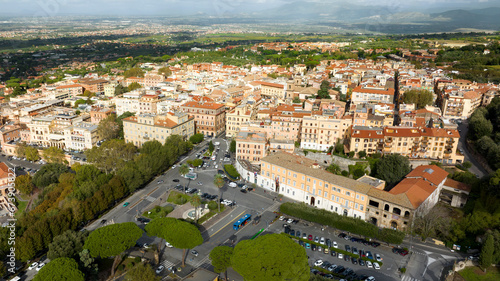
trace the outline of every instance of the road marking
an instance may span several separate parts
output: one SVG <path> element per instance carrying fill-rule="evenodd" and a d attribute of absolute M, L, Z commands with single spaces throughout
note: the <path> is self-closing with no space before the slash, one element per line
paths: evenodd
<path fill-rule="evenodd" d="M 132 205 L 129 205 L 131 206 L 127 209 L 131 209 L 130 210 L 136 206 L 137 205 L 145 199 L 143 198 L 141 199 Z"/>
<path fill-rule="evenodd" d="M 215 235 L 228 225 L 233 222 L 239 218 L 240 218 L 240 216 L 246 212 L 247 212 L 246 210 L 244 211 L 242 211 L 239 215 L 235 216 L 235 218 L 222 227 L 214 233 L 208 237 L 213 237 Z"/>
<path fill-rule="evenodd" d="M 150 195 L 158 189 L 161 187 L 159 186 L 157 187 L 146 195 L 147 196 L 149 196 Z"/>

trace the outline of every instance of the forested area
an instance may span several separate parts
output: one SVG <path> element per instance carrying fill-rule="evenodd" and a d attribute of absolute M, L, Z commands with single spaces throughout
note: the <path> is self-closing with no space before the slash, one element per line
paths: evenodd
<path fill-rule="evenodd" d="M 22 261 L 26 261 L 46 251 L 53 239 L 68 230 L 76 230 L 95 219 L 122 199 L 137 189 L 142 187 L 156 175 L 161 173 L 170 167 L 180 156 L 188 151 L 192 145 L 179 136 L 175 135 L 168 138 L 163 145 L 157 141 L 151 141 L 144 144 L 140 150 L 122 140 L 112 140 L 104 142 L 100 147 L 96 147 L 86 152 L 88 161 L 94 164 L 82 165 L 76 164 L 69 168 L 61 164 L 47 164 L 33 177 L 33 182 L 41 191 L 31 211 L 24 214 L 18 220 L 16 226 L 16 258 Z M 2 227 L 0 238 L 0 253 L 4 258 L 10 247 L 7 243 L 7 229 Z"/>

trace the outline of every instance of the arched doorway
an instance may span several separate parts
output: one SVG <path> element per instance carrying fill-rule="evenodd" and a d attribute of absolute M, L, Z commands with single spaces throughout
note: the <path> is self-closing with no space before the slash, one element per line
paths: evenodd
<path fill-rule="evenodd" d="M 344 209 L 343 215 L 346 216 L 348 215 L 348 210 L 346 209 Z"/>
<path fill-rule="evenodd" d="M 315 197 L 311 197 L 310 204 L 310 205 L 314 206 L 315 202 Z"/>
<path fill-rule="evenodd" d="M 375 225 L 377 225 L 378 220 L 376 219 L 378 218 L 371 217 L 370 220 L 371 223 Z"/>
<path fill-rule="evenodd" d="M 398 229 L 398 225 L 397 222 L 393 221 L 391 221 L 391 228 L 398 230 L 396 229 Z"/>

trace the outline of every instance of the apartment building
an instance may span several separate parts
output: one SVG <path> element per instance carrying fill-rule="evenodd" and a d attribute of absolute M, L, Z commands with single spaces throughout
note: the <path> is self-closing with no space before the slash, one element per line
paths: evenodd
<path fill-rule="evenodd" d="M 365 219 L 365 214 L 368 201 L 368 193 L 371 188 L 369 184 L 363 183 L 355 180 L 330 173 L 324 170 L 314 161 L 305 157 L 283 152 L 279 152 L 265 157 L 261 160 L 261 170 L 258 182 L 263 188 L 277 192 L 282 195 L 297 201 L 301 202 L 342 215 Z"/>
<path fill-rule="evenodd" d="M 126 112 L 131 112 L 136 114 L 151 113 L 156 113 L 157 111 L 158 104 L 160 101 L 159 96 L 155 94 L 144 94 L 144 91 L 135 91 L 133 92 L 124 94 L 123 97 L 115 98 L 116 112 L 117 116 L 119 116 Z"/>
<path fill-rule="evenodd" d="M 107 97 L 114 97 L 115 95 L 115 89 L 117 85 L 116 83 L 109 83 L 104 85 L 104 95 Z"/>
<path fill-rule="evenodd" d="M 216 103 L 200 101 L 202 102 L 191 101 L 184 104 L 180 107 L 180 110 L 189 114 L 195 117 L 196 133 L 201 133 L 209 137 L 213 137 L 218 135 L 224 133 L 225 128 L 226 116 L 225 105 Z"/>
<path fill-rule="evenodd" d="M 71 126 L 75 125 L 84 121 L 84 117 L 88 117 L 88 115 L 76 115 L 67 113 L 58 114 L 38 117 L 32 119 L 32 122 L 27 124 L 29 132 L 29 137 L 30 143 L 44 147 L 49 147 L 54 146 L 58 148 L 65 149 L 66 143 L 64 129 Z"/>
<path fill-rule="evenodd" d="M 351 97 L 352 104 L 373 103 L 393 103 L 394 99 L 394 89 L 390 88 L 384 88 L 369 86 L 362 86 L 360 85 L 353 89 Z"/>
<path fill-rule="evenodd" d="M 169 136 L 174 135 L 178 135 L 187 139 L 195 133 L 195 118 L 188 115 L 188 114 L 180 112 L 168 113 L 163 115 L 151 114 L 140 114 L 136 116 L 128 117 L 123 120 L 124 136 L 126 142 L 130 142 L 139 147 L 144 143 L 151 140 L 156 140 L 162 143 L 164 143 Z"/>
<path fill-rule="evenodd" d="M 476 108 L 480 106 L 482 101 L 482 96 L 479 92 L 473 91 L 446 90 L 445 90 L 445 94 L 441 109 L 444 117 L 449 118 L 455 118 L 466 119 L 470 117 Z"/>
<path fill-rule="evenodd" d="M 247 160 L 252 164 L 260 164 L 260 160 L 265 157 L 268 149 L 268 143 L 267 145 L 266 135 L 262 133 L 246 132 L 240 131 L 236 138 L 236 159 Z"/>
<path fill-rule="evenodd" d="M 2 145 L 8 142 L 20 139 L 22 137 L 21 136 L 20 132 L 25 129 L 21 125 L 15 124 L 14 124 L 11 122 L 0 127 L 0 145 Z"/>
<path fill-rule="evenodd" d="M 158 84 L 165 82 L 165 76 L 160 74 L 147 73 L 144 77 L 144 86 L 147 87 L 154 87 L 158 86 Z"/>
<path fill-rule="evenodd" d="M 311 149 L 325 151 L 331 146 L 335 146 L 338 141 L 342 140 L 350 135 L 350 128 L 352 124 L 352 119 L 348 118 L 335 118 L 335 116 L 321 115 L 312 115 L 310 116 L 305 116 L 302 121 L 300 140 L 301 140 L 300 147 L 304 149 Z"/>
<path fill-rule="evenodd" d="M 351 130 L 351 135 L 348 143 L 349 151 L 357 152 L 364 151 L 369 155 L 374 153 L 389 154 L 395 153 L 412 158 L 422 158 L 433 159 L 448 164 L 462 163 L 465 157 L 457 152 L 458 144 L 460 135 L 457 130 L 453 129 L 429 128 L 421 128 L 389 127 L 381 128 L 357 126 L 353 126 Z"/>
<path fill-rule="evenodd" d="M 55 88 L 56 96 L 55 95 L 53 99 L 65 99 L 74 97 L 80 95 L 84 93 L 84 88 L 82 85 L 78 84 L 71 84 L 73 85 L 69 85 L 59 86 Z"/>
<path fill-rule="evenodd" d="M 85 79 L 81 79 L 78 81 L 80 85 L 84 88 L 84 91 L 87 90 L 94 93 L 99 94 L 103 94 L 104 92 L 104 85 L 108 84 L 109 83 L 107 80 L 103 79 L 99 79 L 83 78 Z"/>
<path fill-rule="evenodd" d="M 240 130 L 242 124 L 246 124 L 251 120 L 252 116 L 252 108 L 248 105 L 238 105 L 237 107 L 230 111 L 226 113 L 226 137 L 232 138 L 236 136 Z"/>
<path fill-rule="evenodd" d="M 261 84 L 261 95 L 265 97 L 270 98 L 284 99 L 286 96 L 286 90 L 285 92 L 286 87 L 285 85 L 274 83 L 259 81 L 257 82 Z"/>
<path fill-rule="evenodd" d="M 100 138 L 97 131 L 98 125 L 88 122 L 80 122 L 74 125 L 64 128 L 65 148 L 69 150 L 75 150 L 82 151 L 91 148 L 96 145 Z"/>
<path fill-rule="evenodd" d="M 93 124 L 97 124 L 98 125 L 101 121 L 105 119 L 113 113 L 112 109 L 100 106 L 93 106 L 90 112 L 91 123 Z"/>

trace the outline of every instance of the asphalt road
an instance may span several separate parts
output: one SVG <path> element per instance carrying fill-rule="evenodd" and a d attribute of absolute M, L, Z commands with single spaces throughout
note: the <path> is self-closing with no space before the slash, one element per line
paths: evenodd
<path fill-rule="evenodd" d="M 468 169 L 470 170 L 469 171 L 475 174 L 481 178 L 485 175 L 487 175 L 487 173 L 482 167 L 479 163 L 472 155 L 468 150 L 466 144 L 467 133 L 469 128 L 468 127 L 468 120 L 463 120 L 463 122 L 457 127 L 460 131 L 460 140 L 458 146 L 459 149 L 463 149 L 464 153 L 464 161 L 468 161 L 472 163 L 472 167 Z"/>

